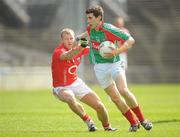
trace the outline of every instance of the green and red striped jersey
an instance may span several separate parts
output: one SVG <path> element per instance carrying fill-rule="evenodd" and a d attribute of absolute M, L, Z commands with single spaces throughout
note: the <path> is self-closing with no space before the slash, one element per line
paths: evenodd
<path fill-rule="evenodd" d="M 90 62 L 94 64 L 97 63 L 112 63 L 116 62 L 120 60 L 120 56 L 116 56 L 113 58 L 103 58 L 99 53 L 99 52 L 98 48 L 100 44 L 104 41 L 110 41 L 114 43 L 117 47 L 117 41 L 119 41 L 123 44 L 125 41 L 129 39 L 129 34 L 128 34 L 125 32 L 116 27 L 111 24 L 107 23 L 102 23 L 98 30 L 93 29 L 89 26 L 88 25 L 86 29 L 90 37 L 90 49 L 89 58 Z"/>

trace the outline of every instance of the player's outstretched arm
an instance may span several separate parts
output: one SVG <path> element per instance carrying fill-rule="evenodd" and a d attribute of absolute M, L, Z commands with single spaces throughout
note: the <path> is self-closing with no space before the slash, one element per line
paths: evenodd
<path fill-rule="evenodd" d="M 73 48 L 68 51 L 63 53 L 62 55 L 61 53 L 60 60 L 71 60 L 72 59 L 79 53 L 88 45 L 88 41 L 84 38 L 80 39 L 79 41 L 75 41 L 73 47 Z"/>
<path fill-rule="evenodd" d="M 76 40 L 81 40 L 79 39 L 84 38 L 88 40 L 89 40 L 89 36 L 87 31 L 83 33 L 82 33 L 76 37 Z"/>

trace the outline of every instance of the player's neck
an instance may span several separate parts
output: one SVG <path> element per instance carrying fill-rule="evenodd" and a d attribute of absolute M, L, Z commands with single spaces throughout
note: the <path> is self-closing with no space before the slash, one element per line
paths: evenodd
<path fill-rule="evenodd" d="M 94 29 L 97 30 L 101 29 L 99 28 L 102 27 L 103 22 L 101 20 Z"/>

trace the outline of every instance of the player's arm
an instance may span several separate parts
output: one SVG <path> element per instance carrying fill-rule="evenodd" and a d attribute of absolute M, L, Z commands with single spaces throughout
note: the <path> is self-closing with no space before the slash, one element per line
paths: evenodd
<path fill-rule="evenodd" d="M 124 42 L 121 47 L 119 47 L 113 51 L 114 56 L 116 56 L 123 52 L 125 52 L 129 50 L 131 47 L 132 49 L 133 44 L 134 46 L 135 41 L 133 37 L 131 36 L 129 36 L 129 39 Z"/>
<path fill-rule="evenodd" d="M 131 36 L 128 37 L 130 38 L 126 40 L 123 44 L 123 45 L 117 48 L 113 49 L 111 53 L 104 53 L 106 54 L 105 57 L 110 58 L 111 58 L 120 54 L 121 53 L 128 51 L 134 44 L 135 42 L 134 38 Z"/>
<path fill-rule="evenodd" d="M 81 39 L 82 38 L 88 39 L 89 41 L 89 36 L 87 31 L 83 33 L 82 33 L 76 37 L 76 39 L 77 41 Z"/>
<path fill-rule="evenodd" d="M 135 42 L 134 38 L 128 33 L 124 32 L 126 31 L 121 30 L 117 31 L 119 30 L 115 30 L 114 32 L 117 37 L 117 38 L 114 39 L 118 39 L 116 40 L 121 41 L 122 45 L 121 46 L 117 46 L 119 47 L 115 50 L 114 51 L 114 56 L 121 54 L 120 53 L 128 51 L 134 44 Z"/>
<path fill-rule="evenodd" d="M 72 48 L 72 49 L 68 51 L 63 53 L 63 54 L 60 55 L 60 60 L 70 60 L 75 56 L 81 51 L 84 49 L 80 46 L 76 46 L 78 47 Z"/>
<path fill-rule="evenodd" d="M 63 53 L 63 54 L 60 55 L 60 60 L 71 60 L 72 59 L 78 54 L 88 45 L 88 41 L 85 39 L 80 39 L 80 41 L 75 41 L 72 49 L 68 51 Z"/>

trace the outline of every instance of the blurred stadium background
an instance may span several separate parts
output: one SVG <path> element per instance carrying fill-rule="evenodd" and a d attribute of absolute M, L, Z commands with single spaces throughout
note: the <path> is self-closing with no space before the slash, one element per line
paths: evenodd
<path fill-rule="evenodd" d="M 180 5 L 180 0 L 95 0 L 0 0 L 0 89 L 3 90 L 10 89 L 51 88 L 51 71 L 50 67 L 51 63 L 51 54 L 59 42 L 59 33 L 62 28 L 69 27 L 75 30 L 76 34 L 79 34 L 85 30 L 86 24 L 85 9 L 90 5 L 99 4 L 105 9 L 105 21 L 113 24 L 115 17 L 120 16 L 124 17 L 126 21 L 126 26 L 134 37 L 136 41 L 136 46 L 128 52 L 128 66 L 127 75 L 129 83 L 180 83 Z M 89 64 L 87 56 L 85 57 L 79 70 L 79 74 L 84 80 L 90 84 L 94 84 L 97 83 L 93 70 L 92 65 Z"/>

